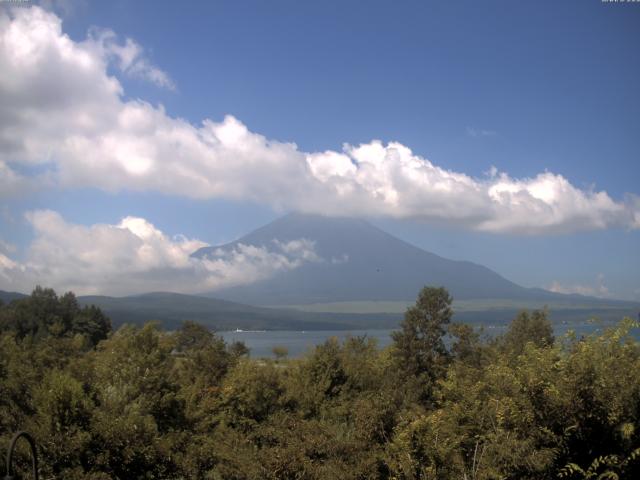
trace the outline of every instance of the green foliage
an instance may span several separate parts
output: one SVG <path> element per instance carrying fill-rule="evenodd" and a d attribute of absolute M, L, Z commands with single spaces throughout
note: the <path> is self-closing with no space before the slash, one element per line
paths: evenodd
<path fill-rule="evenodd" d="M 244 344 L 228 345 L 218 336 L 195 322 L 185 322 L 176 332 L 163 332 L 155 323 L 139 327 L 126 326 L 107 336 L 104 329 L 108 322 L 97 309 L 80 309 L 71 293 L 58 298 L 51 290 L 38 289 L 27 299 L 0 307 L 0 442 L 5 445 L 14 431 L 25 428 L 35 436 L 42 458 L 42 478 L 87 479 L 475 479 L 640 479 L 640 345 L 631 334 L 638 325 L 627 318 L 614 328 L 579 339 L 570 333 L 555 342 L 546 312 L 520 313 L 503 337 L 488 340 L 468 325 L 451 323 L 451 300 L 445 289 L 424 288 L 389 348 L 382 350 L 369 338 L 330 339 L 301 358 L 251 360 Z M 452 339 L 445 348 L 445 331 Z"/>
<path fill-rule="evenodd" d="M 411 378 L 410 382 L 415 384 L 421 401 L 430 401 L 435 382 L 444 376 L 449 358 L 449 354 L 444 344 L 443 338 L 453 313 L 451 308 L 452 300 L 446 288 L 424 287 L 419 294 L 415 305 L 407 309 L 400 331 L 393 332 L 394 354 L 397 366 L 404 376 Z"/>
<path fill-rule="evenodd" d="M 106 339 L 111 330 L 110 320 L 95 306 L 80 308 L 76 298 L 72 292 L 67 292 L 59 298 L 53 290 L 37 286 L 29 297 L 14 301 L 7 305 L 0 305 L 0 332 L 12 332 L 19 340 L 28 337 L 38 339 L 50 336 L 57 337 L 71 337 L 77 334 L 86 336 L 91 345 L 95 345 L 101 340 Z"/>
<path fill-rule="evenodd" d="M 518 315 L 511 323 L 507 332 L 499 341 L 504 349 L 509 351 L 514 354 L 520 354 L 524 351 L 526 344 L 530 342 L 534 344 L 538 347 L 548 347 L 554 344 L 553 328 L 548 318 L 548 312 L 545 310 L 535 310 L 530 314 L 526 311 L 522 311 Z"/>
<path fill-rule="evenodd" d="M 221 418 L 224 423 L 242 428 L 249 428 L 263 421 L 271 414 L 283 407 L 283 395 L 284 391 L 279 372 L 272 363 L 260 363 L 248 361 L 241 361 L 230 371 L 222 385 L 220 395 Z"/>
<path fill-rule="evenodd" d="M 289 352 L 288 351 L 287 347 L 281 346 L 275 346 L 272 348 L 272 352 L 277 360 L 281 360 L 287 357 Z"/>
<path fill-rule="evenodd" d="M 471 325 L 456 323 L 451 323 L 448 328 L 448 332 L 453 341 L 450 351 L 451 356 L 456 360 L 475 366 L 481 366 L 486 359 L 488 352 L 486 347 L 483 343 L 481 337 L 481 332 L 476 331 Z"/>
<path fill-rule="evenodd" d="M 559 471 L 558 478 L 575 479 L 585 480 L 590 479 L 603 479 L 616 480 L 628 478 L 636 478 L 638 473 L 638 463 L 640 463 L 640 448 L 636 448 L 624 458 L 614 455 L 599 456 L 594 459 L 586 470 L 574 463 L 569 463 Z"/>

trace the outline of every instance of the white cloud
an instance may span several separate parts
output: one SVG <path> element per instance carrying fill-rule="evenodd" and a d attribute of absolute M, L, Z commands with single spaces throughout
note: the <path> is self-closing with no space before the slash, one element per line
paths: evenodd
<path fill-rule="evenodd" d="M 9 271 L 14 269 L 17 268 L 17 264 L 9 258 L 1 253 L 0 254 L 0 274 L 4 274 L 6 272 L 4 271 Z"/>
<path fill-rule="evenodd" d="M 4 252 L 9 253 L 14 253 L 17 251 L 17 247 L 15 245 L 5 241 L 0 236 L 0 253 Z"/>
<path fill-rule="evenodd" d="M 160 87 L 175 91 L 175 85 L 167 73 L 150 63 L 148 59 L 144 56 L 144 49 L 131 38 L 127 38 L 123 44 L 118 42 L 120 41 L 114 31 L 108 29 L 92 28 L 89 33 L 89 37 L 86 44 L 89 48 L 93 48 L 98 56 L 114 63 L 121 72 L 129 76 L 151 82 Z"/>
<path fill-rule="evenodd" d="M 284 243 L 277 240 L 272 241 L 272 249 L 250 245 L 239 244 L 231 250 L 217 249 L 211 254 L 200 261 L 208 274 L 207 283 L 207 289 L 213 289 L 236 285 L 246 284 L 271 277 L 281 271 L 291 270 L 299 267 L 306 263 L 323 261 L 315 251 L 315 243 L 307 239 L 299 239 Z"/>
<path fill-rule="evenodd" d="M 551 285 L 546 288 L 553 292 L 565 294 L 578 294 L 586 296 L 590 296 L 604 298 L 611 298 L 611 293 L 604 282 L 604 276 L 600 274 L 596 278 L 596 283 L 591 285 L 564 285 L 557 281 L 553 281 Z"/>
<path fill-rule="evenodd" d="M 8 165 L 0 159 L 0 198 L 14 197 L 28 189 L 30 183 L 28 179 L 16 172 Z"/>
<path fill-rule="evenodd" d="M 468 135 L 475 138 L 482 137 L 487 137 L 496 136 L 497 132 L 493 130 L 478 129 L 478 128 L 471 127 L 467 127 L 466 131 Z"/>
<path fill-rule="evenodd" d="M 65 18 L 72 17 L 79 11 L 85 10 L 87 6 L 86 0 L 38 0 L 37 3 L 44 9 L 55 12 Z M 28 2 L 30 0 L 22 0 Z"/>
<path fill-rule="evenodd" d="M 335 265 L 338 265 L 346 263 L 349 261 L 349 256 L 350 255 L 346 254 L 339 255 L 341 256 L 331 258 L 331 263 Z"/>
<path fill-rule="evenodd" d="M 250 131 L 240 120 L 228 115 L 221 123 L 206 119 L 199 125 L 168 115 L 161 106 L 154 106 L 141 100 L 126 100 L 119 79 L 109 74 L 109 65 L 114 65 L 122 74 L 140 76 L 170 87 L 170 80 L 141 57 L 142 49 L 131 40 L 119 44 L 110 30 L 92 31 L 84 42 L 75 42 L 63 33 L 59 17 L 36 7 L 15 9 L 9 14 L 0 12 L 0 127 L 0 176 L 0 184 L 10 192 L 20 180 L 10 168 L 14 163 L 51 165 L 49 176 L 40 178 L 64 188 L 92 187 L 115 192 L 122 190 L 153 191 L 202 199 L 219 198 L 250 200 L 281 209 L 335 215 L 365 215 L 403 217 L 450 223 L 481 231 L 538 234 L 617 227 L 640 228 L 640 200 L 635 194 L 617 202 L 604 191 L 577 188 L 561 175 L 546 171 L 531 178 L 515 178 L 493 169 L 487 177 L 477 178 L 437 166 L 400 143 L 375 141 L 357 146 L 346 144 L 341 151 L 303 152 L 294 144 L 275 141 Z"/>
<path fill-rule="evenodd" d="M 53 287 L 61 291 L 73 291 L 79 294 L 100 294 L 121 295 L 157 291 L 192 293 L 211 291 L 224 287 L 250 283 L 267 278 L 279 272 L 297 268 L 308 262 L 322 261 L 315 252 L 314 243 L 304 239 L 282 243 L 275 240 L 270 248 L 240 245 L 230 250 L 217 249 L 209 258 L 197 259 L 190 256 L 197 249 L 207 245 L 203 242 L 181 236 L 169 237 L 144 218 L 126 217 L 118 225 L 98 224 L 87 227 L 66 222 L 57 212 L 40 210 L 27 213 L 26 218 L 35 231 L 35 238 L 29 248 L 25 262 L 18 262 L 0 253 L 0 289 L 29 291 L 37 284 Z"/>

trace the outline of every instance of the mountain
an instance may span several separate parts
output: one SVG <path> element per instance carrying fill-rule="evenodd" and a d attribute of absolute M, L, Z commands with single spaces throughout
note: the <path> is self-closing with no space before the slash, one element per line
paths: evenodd
<path fill-rule="evenodd" d="M 80 306 L 96 305 L 111 319 L 114 329 L 125 323 L 141 325 L 150 321 L 159 321 L 165 329 L 176 329 L 186 320 L 194 321 L 218 331 L 239 329 L 250 330 L 355 330 L 371 328 L 395 328 L 402 317 L 401 313 L 376 313 L 372 314 L 309 312 L 287 309 L 262 308 L 213 298 L 166 292 L 156 292 L 123 297 L 114 297 L 98 295 L 77 296 Z M 0 298 L 5 304 L 28 297 L 25 293 L 0 291 Z"/>
<path fill-rule="evenodd" d="M 306 312 L 289 309 L 276 309 L 256 307 L 228 301 L 191 295 L 161 292 L 123 297 L 95 296 L 81 296 L 77 298 L 81 305 L 97 305 L 111 318 L 114 328 L 124 323 L 139 324 L 155 320 L 161 322 L 164 328 L 169 329 L 177 328 L 186 320 L 192 320 L 217 330 L 233 330 L 237 328 L 248 330 L 334 330 L 376 328 L 394 328 L 402 316 L 398 314 L 351 314 Z"/>
<path fill-rule="evenodd" d="M 450 260 L 426 251 L 401 240 L 360 219 L 338 218 L 293 213 L 272 222 L 231 243 L 216 247 L 206 247 L 194 252 L 193 256 L 199 258 L 209 256 L 217 249 L 232 249 L 242 244 L 272 249 L 275 241 L 286 242 L 303 238 L 315 242 L 316 252 L 324 261 L 307 263 L 296 269 L 281 272 L 272 277 L 249 285 L 215 290 L 215 297 L 258 305 L 283 305 L 372 300 L 398 301 L 413 300 L 424 285 L 445 286 L 456 300 L 476 299 L 547 300 L 561 299 L 568 297 L 539 289 L 530 289 L 519 286 L 486 267 L 471 262 Z"/>
<path fill-rule="evenodd" d="M 200 249 L 192 255 L 200 258 L 210 255 L 217 247 L 227 251 L 241 244 L 274 249 L 274 240 L 286 242 L 303 238 L 313 241 L 321 261 L 309 262 L 296 269 L 282 272 L 268 279 L 249 285 L 217 290 L 208 297 L 173 293 L 152 293 L 124 297 L 82 296 L 77 298 L 82 305 L 94 304 L 99 307 L 112 319 L 114 326 L 124 323 L 140 323 L 156 319 L 169 329 L 176 328 L 185 320 L 193 320 L 217 330 L 239 329 L 321 330 L 395 328 L 408 305 L 412 304 L 423 285 L 441 285 L 448 288 L 454 298 L 455 320 L 464 322 L 503 323 L 513 318 L 520 309 L 540 308 L 546 304 L 550 306 L 552 319 L 558 322 L 584 321 L 595 315 L 605 321 L 614 321 L 626 316 L 637 317 L 638 302 L 626 302 L 552 293 L 541 289 L 527 289 L 512 282 L 483 266 L 469 262 L 449 260 L 411 245 L 362 220 L 295 214 L 289 214 L 227 245 Z M 20 293 L 0 291 L 0 299 L 5 303 L 26 296 Z M 271 305 L 279 308 L 267 308 L 254 305 Z"/>
<path fill-rule="evenodd" d="M 366 313 L 313 311 L 305 311 L 298 308 L 263 308 L 213 298 L 173 293 L 158 292 L 124 297 L 94 296 L 78 296 L 80 305 L 97 305 L 108 315 L 115 329 L 125 323 L 141 325 L 149 321 L 158 321 L 167 329 L 176 329 L 186 320 L 192 320 L 219 331 L 240 329 L 247 330 L 345 330 L 396 329 L 403 316 L 404 308 L 385 313 L 376 313 L 375 309 Z M 618 321 L 625 316 L 636 317 L 639 305 L 630 302 L 586 303 L 575 303 L 552 306 L 551 315 L 554 322 L 583 322 L 594 315 L 606 322 Z M 484 305 L 480 302 L 473 302 L 469 305 L 463 302 L 454 302 L 455 319 L 460 322 L 495 325 L 508 323 L 523 308 L 538 308 L 534 305 L 489 302 Z M 26 298 L 26 294 L 0 291 L 0 298 L 8 301 Z"/>
<path fill-rule="evenodd" d="M 7 304 L 15 300 L 21 299 L 26 297 L 27 295 L 21 293 L 4 291 L 0 290 L 0 301 L 5 304 Z"/>

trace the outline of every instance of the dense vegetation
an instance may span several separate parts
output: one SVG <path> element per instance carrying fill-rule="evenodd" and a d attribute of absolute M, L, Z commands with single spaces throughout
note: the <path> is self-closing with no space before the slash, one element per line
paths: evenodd
<path fill-rule="evenodd" d="M 555 338 L 545 312 L 520 313 L 504 336 L 487 340 L 467 325 L 451 323 L 451 300 L 445 289 L 425 288 L 407 313 L 391 347 L 380 351 L 370 338 L 331 339 L 302 358 L 287 360 L 281 351 L 277 360 L 250 359 L 242 344 L 229 345 L 203 327 L 188 322 L 171 334 L 151 323 L 141 327 L 125 326 L 111 333 L 108 319 L 97 308 L 79 308 L 72 293 L 57 297 L 52 290 L 36 289 L 30 297 L 0 307 L 0 441 L 5 446 L 13 431 L 24 428 L 32 433 L 40 447 L 43 478 L 88 479 L 192 478 L 197 479 L 357 479 L 640 478 L 640 345 L 629 333 L 636 325 L 629 319 L 597 336 Z M 444 342 L 445 333 L 452 335 L 452 342 Z"/>

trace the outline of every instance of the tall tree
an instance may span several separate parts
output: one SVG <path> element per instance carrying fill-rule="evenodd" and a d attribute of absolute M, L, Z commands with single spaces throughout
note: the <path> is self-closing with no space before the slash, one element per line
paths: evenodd
<path fill-rule="evenodd" d="M 548 318 L 548 314 L 546 309 L 542 310 L 535 310 L 530 314 L 526 311 L 522 311 L 518 315 L 511 323 L 507 331 L 499 341 L 502 343 L 503 348 L 517 355 L 523 352 L 526 344 L 531 342 L 537 347 L 548 347 L 554 344 L 553 328 Z"/>
<path fill-rule="evenodd" d="M 431 388 L 436 380 L 444 375 L 449 358 L 443 339 L 453 314 L 451 306 L 452 299 L 445 287 L 424 287 L 419 294 L 415 305 L 407 309 L 400 330 L 392 333 L 394 348 L 393 352 L 400 369 L 406 376 L 415 377 L 418 381 L 421 392 L 420 396 L 424 399 L 429 398 Z"/>
<path fill-rule="evenodd" d="M 72 292 L 68 292 L 58 297 L 53 289 L 37 286 L 29 297 L 13 301 L 8 305 L 0 307 L 0 331 L 11 331 L 19 339 L 30 337 L 38 340 L 52 336 L 57 338 L 71 337 L 77 334 L 84 335 L 89 341 L 93 347 L 101 340 L 106 339 L 111 331 L 111 320 L 97 307 L 92 305 L 81 308 L 76 297 Z"/>

